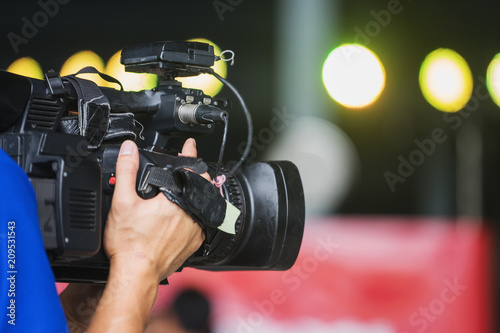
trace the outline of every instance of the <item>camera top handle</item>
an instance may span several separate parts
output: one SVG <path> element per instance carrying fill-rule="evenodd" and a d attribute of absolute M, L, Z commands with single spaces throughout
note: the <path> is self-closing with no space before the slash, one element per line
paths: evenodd
<path fill-rule="evenodd" d="M 122 50 L 121 61 L 127 72 L 148 73 L 156 74 L 165 80 L 170 81 L 178 77 L 196 76 L 203 73 L 209 73 L 216 59 L 213 46 L 209 44 L 198 42 L 174 41 L 156 42 L 127 47 Z"/>
<path fill-rule="evenodd" d="M 125 66 L 125 70 L 129 72 L 148 73 L 157 74 L 161 79 L 158 86 L 167 85 L 177 85 L 175 78 L 180 77 L 196 76 L 203 73 L 207 73 L 213 75 L 226 86 L 231 89 L 237 98 L 241 105 L 246 119 L 248 132 L 247 135 L 246 146 L 240 159 L 228 173 L 230 175 L 234 174 L 244 161 L 249 154 L 252 142 L 253 130 L 251 115 L 242 97 L 236 89 L 225 79 L 219 75 L 211 68 L 216 60 L 222 60 L 221 55 L 215 56 L 213 46 L 208 43 L 179 41 L 169 41 L 165 42 L 155 42 L 128 47 L 122 50 L 121 59 L 121 63 Z M 226 127 L 218 164 L 221 162 L 225 144 L 225 138 L 227 131 L 227 119 L 225 119 Z"/>

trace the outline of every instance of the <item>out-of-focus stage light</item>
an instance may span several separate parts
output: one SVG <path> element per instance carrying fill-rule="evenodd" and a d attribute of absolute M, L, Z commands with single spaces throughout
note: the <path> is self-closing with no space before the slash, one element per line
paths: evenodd
<path fill-rule="evenodd" d="M 335 49 L 330 53 L 325 62 L 323 68 L 323 81 L 326 88 L 331 97 L 342 105 L 352 108 L 361 108 L 372 104 L 379 96 L 383 90 L 386 76 L 384 68 L 381 62 L 375 54 L 365 47 L 357 44 L 345 44 Z"/>
<path fill-rule="evenodd" d="M 18 59 L 11 64 L 7 69 L 8 72 L 34 78 L 40 79 L 44 78 L 42 70 L 40 65 L 33 59 L 29 57 L 25 57 Z"/>
<path fill-rule="evenodd" d="M 209 74 L 202 74 L 197 76 L 193 77 L 178 78 L 177 80 L 181 82 L 184 87 L 199 89 L 203 91 L 204 93 L 213 97 L 222 89 L 223 84 L 217 79 L 213 76 Z M 214 71 L 224 78 L 227 78 L 227 65 L 225 61 L 219 60 L 212 67 Z M 214 46 L 214 52 L 216 56 L 220 55 L 222 51 L 218 46 L 211 41 L 206 39 L 200 38 L 195 39 L 190 39 L 190 41 L 208 43 Z"/>
<path fill-rule="evenodd" d="M 269 128 L 259 131 L 256 135 L 257 141 L 263 144 L 271 141 L 269 147 L 265 152 L 264 160 L 288 160 L 294 162 L 300 172 L 304 189 L 307 217 L 329 215 L 337 209 L 344 200 L 360 170 L 359 156 L 354 145 L 348 136 L 338 127 L 327 120 L 314 117 L 297 117 L 280 133 L 273 133 Z"/>
<path fill-rule="evenodd" d="M 441 111 L 448 112 L 455 112 L 465 107 L 472 94 L 473 86 L 473 79 L 471 71 L 465 59 L 456 52 L 450 49 L 445 49 L 441 48 L 430 53 L 425 59 L 421 66 L 419 78 L 420 86 L 424 97 L 432 106 Z"/>
<path fill-rule="evenodd" d="M 125 68 L 120 62 L 121 50 L 112 56 L 106 64 L 105 73 L 119 80 L 123 86 L 125 91 L 137 91 L 147 89 L 153 89 L 157 84 L 157 76 L 153 74 L 125 72 Z M 111 87 L 117 89 L 119 88 L 117 84 L 113 83 L 106 82 L 105 86 Z"/>
<path fill-rule="evenodd" d="M 487 86 L 491 97 L 494 102 L 500 107 L 500 53 L 494 57 L 487 70 Z"/>
<path fill-rule="evenodd" d="M 95 52 L 88 50 L 84 50 L 76 53 L 66 60 L 62 67 L 60 71 L 60 75 L 62 76 L 74 74 L 84 67 L 91 66 L 95 68 L 100 72 L 104 72 L 104 61 Z M 106 81 L 102 79 L 99 75 L 95 74 L 80 74 L 78 77 L 90 80 L 101 86 L 104 85 Z"/>

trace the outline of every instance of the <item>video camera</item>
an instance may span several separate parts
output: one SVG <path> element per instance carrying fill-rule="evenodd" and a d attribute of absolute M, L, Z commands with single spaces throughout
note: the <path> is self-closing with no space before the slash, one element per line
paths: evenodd
<path fill-rule="evenodd" d="M 191 215 L 203 227 L 206 242 L 182 265 L 207 270 L 286 270 L 292 266 L 299 252 L 304 228 L 305 211 L 302 183 L 297 169 L 291 162 L 278 161 L 243 163 L 252 141 L 251 119 L 243 100 L 234 87 L 210 68 L 218 60 L 211 45 L 198 42 L 170 41 L 133 46 L 122 50 L 121 61 L 127 71 L 152 73 L 160 76 L 156 89 L 133 92 L 102 87 L 74 75 L 61 77 L 52 70 L 45 74 L 45 81 L 0 71 L 0 145 L 27 173 L 36 193 L 40 226 L 46 250 L 57 281 L 103 283 L 108 279 L 109 263 L 102 246 L 103 233 L 114 189 L 116 162 L 121 142 L 127 139 L 135 140 L 139 147 L 140 165 L 137 177 L 137 193 L 145 199 L 152 198 L 161 192 Z M 202 74 L 211 73 L 234 91 L 246 115 L 249 127 L 246 154 L 236 163 L 221 163 L 227 134 L 229 101 L 206 95 L 200 90 L 183 87 L 175 78 Z M 217 124 L 224 124 L 224 135 L 218 162 L 206 163 L 199 158 L 182 157 L 167 149 L 169 138 L 176 137 L 183 139 L 213 132 Z M 198 175 L 206 170 L 213 179 L 219 179 L 218 188 Z M 86 68 L 79 72 L 96 73 L 94 69 Z M 118 82 L 105 74 L 99 73 L 106 80 Z"/>

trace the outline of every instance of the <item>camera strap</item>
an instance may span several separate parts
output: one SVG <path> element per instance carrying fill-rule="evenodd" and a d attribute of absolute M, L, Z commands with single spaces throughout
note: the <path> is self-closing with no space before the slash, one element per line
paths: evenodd
<path fill-rule="evenodd" d="M 74 87 L 78 97 L 78 124 L 80 135 L 84 136 L 87 140 L 89 149 L 95 149 L 100 146 L 109 127 L 110 109 L 110 104 L 107 98 L 100 89 L 94 82 L 87 80 L 78 78 L 73 75 L 63 77 Z"/>
<path fill-rule="evenodd" d="M 137 136 L 135 132 L 135 125 L 136 121 L 133 113 L 110 113 L 109 118 L 109 127 L 103 138 L 103 142 L 114 140 L 118 142 L 121 142 L 127 139 L 135 140 Z M 59 124 L 58 132 L 59 131 L 66 134 L 80 135 L 79 120 L 76 116 L 62 117 Z"/>
<path fill-rule="evenodd" d="M 193 219 L 201 225 L 204 230 L 206 227 L 217 228 L 222 225 L 226 214 L 226 200 L 220 195 L 219 190 L 208 181 L 196 172 L 206 172 L 206 165 L 201 159 L 182 157 L 182 163 L 165 168 L 150 166 L 147 171 L 145 179 L 141 186 L 141 190 L 146 190 L 148 186 L 155 186 L 170 200 L 187 212 Z M 190 168 L 192 171 L 185 169 Z"/>

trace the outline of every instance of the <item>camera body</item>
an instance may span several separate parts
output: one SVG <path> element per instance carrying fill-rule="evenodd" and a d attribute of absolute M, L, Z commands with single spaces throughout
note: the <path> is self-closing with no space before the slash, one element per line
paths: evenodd
<path fill-rule="evenodd" d="M 129 71 L 156 73 L 161 76 L 157 89 L 129 92 L 96 86 L 91 82 L 73 77 L 60 77 L 51 71 L 43 81 L 0 71 L 0 145 L 27 173 L 36 193 L 40 225 L 46 250 L 57 281 L 105 283 L 110 265 L 102 247 L 103 233 L 114 189 L 115 166 L 121 142 L 131 138 L 139 144 L 140 165 L 137 177 L 137 194 L 146 199 L 163 193 L 194 217 L 204 228 L 206 239 L 202 247 L 185 262 L 184 266 L 213 270 L 284 270 L 292 266 L 300 249 L 305 217 L 303 191 L 298 170 L 291 162 L 279 161 L 245 163 L 233 173 L 227 172 L 229 164 L 221 167 L 227 178 L 220 191 L 207 182 L 202 184 L 193 176 L 184 171 L 186 167 L 201 171 L 207 166 L 201 159 L 183 158 L 166 149 L 170 137 L 185 138 L 212 133 L 218 121 L 228 115 L 229 101 L 209 97 L 200 90 L 182 87 L 175 77 L 196 75 L 209 72 L 215 58 L 212 45 L 194 42 L 159 42 L 127 48 L 122 51 L 122 62 Z M 217 221 L 227 220 L 229 206 L 240 213 L 231 219 L 233 233 L 221 230 Z M 151 180 L 154 171 L 170 180 L 166 183 L 156 183 Z M 216 163 L 209 163 L 208 172 L 215 177 Z"/>

